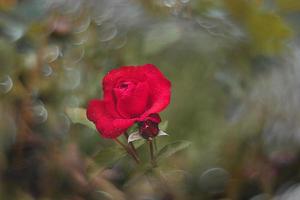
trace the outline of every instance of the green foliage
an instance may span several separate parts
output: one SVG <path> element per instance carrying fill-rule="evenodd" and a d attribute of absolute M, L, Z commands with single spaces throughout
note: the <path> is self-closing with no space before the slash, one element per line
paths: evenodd
<path fill-rule="evenodd" d="M 176 141 L 174 142 L 173 142 L 164 146 L 157 154 L 156 158 L 158 162 L 165 161 L 163 160 L 167 159 L 178 152 L 179 152 L 187 148 L 191 145 L 191 142 L 187 141 Z"/>
<path fill-rule="evenodd" d="M 280 52 L 284 46 L 285 42 L 291 38 L 293 32 L 289 26 L 282 20 L 281 16 L 274 12 L 266 10 L 262 8 L 262 3 L 259 1 L 232 0 L 231 0 L 223 0 L 229 11 L 235 19 L 243 25 L 249 35 L 249 45 L 253 46 L 252 52 L 261 54 L 272 55 L 276 54 Z"/>
<path fill-rule="evenodd" d="M 175 43 L 180 39 L 181 35 L 181 31 L 179 27 L 174 23 L 175 24 L 161 24 L 155 25 L 148 31 L 147 32 L 145 36 L 143 45 L 144 53 L 147 55 L 158 53 L 163 50 Z"/>
<path fill-rule="evenodd" d="M 255 46 L 254 47 L 257 52 L 261 52 L 269 55 L 275 54 L 282 50 L 284 46 L 286 41 L 291 37 L 292 31 L 284 22 L 279 16 L 273 13 L 264 13 L 257 15 L 253 15 L 249 20 L 247 25 L 250 35 L 252 38 L 251 42 L 253 42 Z"/>
<path fill-rule="evenodd" d="M 280 9 L 281 10 L 287 13 L 287 12 L 291 12 L 291 11 L 295 12 L 300 11 L 300 2 L 297 0 L 277 0 L 275 1 L 278 6 Z"/>
<path fill-rule="evenodd" d="M 96 152 L 92 158 L 95 162 L 104 166 L 108 165 L 113 164 L 117 161 L 123 157 L 127 155 L 125 151 L 121 147 L 114 145 L 113 146 L 107 147 Z M 128 159 L 130 159 L 129 157 Z"/>
<path fill-rule="evenodd" d="M 96 130 L 95 126 L 92 122 L 87 119 L 86 114 L 86 109 L 82 108 L 66 108 L 66 112 L 70 119 L 71 119 L 72 123 L 76 123 L 84 125 L 94 130 Z"/>
<path fill-rule="evenodd" d="M 167 121 L 162 121 L 159 125 L 159 129 L 164 130 L 162 131 L 166 131 L 168 127 L 168 121 L 166 120 Z"/>

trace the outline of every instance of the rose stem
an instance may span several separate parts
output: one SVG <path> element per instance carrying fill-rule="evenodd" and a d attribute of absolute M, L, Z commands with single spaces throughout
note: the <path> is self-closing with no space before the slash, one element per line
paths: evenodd
<path fill-rule="evenodd" d="M 127 148 L 129 147 L 125 145 L 120 141 L 116 138 L 117 139 L 114 139 L 115 142 L 120 145 L 125 149 L 127 153 L 131 155 L 138 165 L 139 161 L 139 160 L 135 155 L 130 148 Z"/>
<path fill-rule="evenodd" d="M 132 150 L 137 158 L 139 157 L 135 147 L 132 142 L 129 142 L 129 144 Z M 126 130 L 124 134 L 126 138 L 126 141 L 128 141 L 128 136 L 129 138 L 128 132 L 127 134 Z"/>
<path fill-rule="evenodd" d="M 157 149 L 158 149 L 157 145 L 157 141 L 156 138 L 153 138 L 154 145 L 154 149 L 157 154 Z"/>
<path fill-rule="evenodd" d="M 153 147 L 152 138 L 149 138 L 148 141 L 150 151 L 151 163 L 153 167 L 153 168 L 157 166 L 154 155 Z"/>

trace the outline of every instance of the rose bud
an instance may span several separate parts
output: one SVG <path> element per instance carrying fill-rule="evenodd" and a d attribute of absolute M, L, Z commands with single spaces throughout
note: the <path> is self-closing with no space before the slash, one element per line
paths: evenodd
<path fill-rule="evenodd" d="M 159 131 L 158 125 L 161 121 L 161 120 L 158 114 L 150 114 L 145 121 L 142 121 L 138 122 L 139 134 L 145 139 L 150 139 L 156 137 L 158 135 Z"/>

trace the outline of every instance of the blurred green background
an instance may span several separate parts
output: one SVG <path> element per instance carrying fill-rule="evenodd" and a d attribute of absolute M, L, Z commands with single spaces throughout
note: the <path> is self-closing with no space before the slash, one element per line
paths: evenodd
<path fill-rule="evenodd" d="M 162 200 L 181 199 L 204 200 L 214 199 L 263 200 L 267 199 L 286 200 L 299 198 L 300 164 L 300 127 L 299 122 L 300 112 L 300 53 L 299 49 L 300 13 L 300 2 L 296 0 L 112 0 L 0 0 L 0 199 L 6 200 L 49 199 L 103 199 Z M 172 81 L 172 96 L 170 106 L 162 113 L 163 127 L 170 136 L 157 138 L 158 151 L 168 144 L 173 153 L 160 161 L 156 172 L 135 165 L 113 141 L 101 138 L 95 130 L 86 125 L 84 110 L 89 99 L 102 97 L 101 79 L 109 70 L 124 65 L 140 65 L 153 62 Z M 141 159 L 146 163 L 149 157 L 147 146 L 136 142 Z"/>

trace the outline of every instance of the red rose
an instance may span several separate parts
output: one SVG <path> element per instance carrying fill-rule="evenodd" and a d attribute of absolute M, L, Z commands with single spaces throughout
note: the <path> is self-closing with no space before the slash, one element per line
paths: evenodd
<path fill-rule="evenodd" d="M 152 64 L 146 64 L 142 66 L 124 66 L 110 71 L 103 79 L 103 87 L 104 95 L 103 99 L 94 99 L 89 102 L 87 110 L 87 116 L 89 120 L 95 123 L 97 129 L 104 138 L 115 138 L 123 133 L 136 122 L 139 122 L 152 119 L 151 115 L 161 111 L 169 105 L 171 92 L 170 91 L 171 84 L 169 80 L 165 78 L 163 74 Z M 153 119 L 155 122 L 157 119 Z"/>

